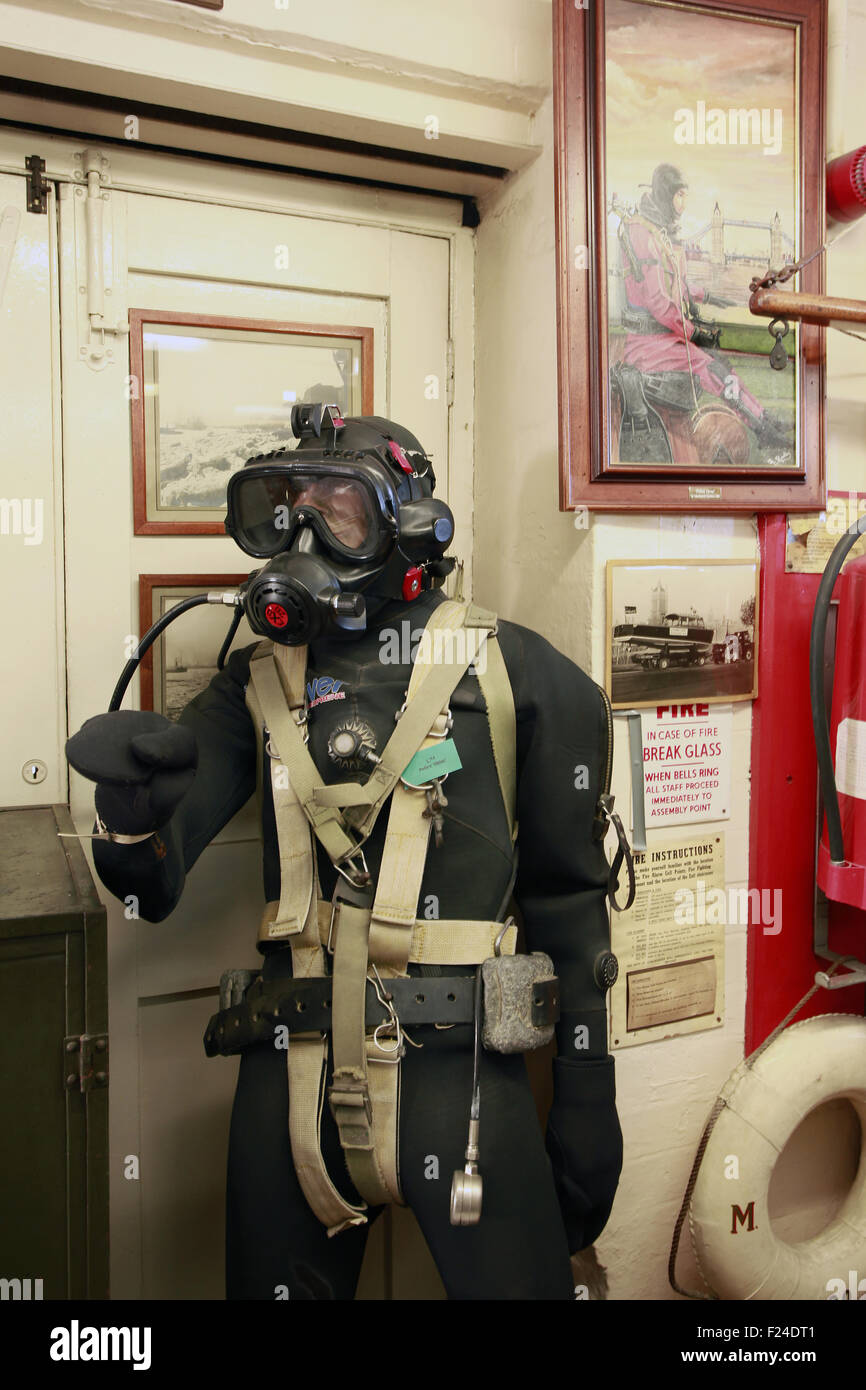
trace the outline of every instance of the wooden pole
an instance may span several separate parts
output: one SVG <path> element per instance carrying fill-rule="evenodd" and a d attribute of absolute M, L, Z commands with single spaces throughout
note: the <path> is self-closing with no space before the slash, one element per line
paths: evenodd
<path fill-rule="evenodd" d="M 820 325 L 840 326 L 845 327 L 852 324 L 866 324 L 866 301 L 844 298 L 836 298 L 811 294 L 787 292 L 777 288 L 757 289 L 750 297 L 749 306 L 751 314 L 772 319 L 778 318 Z"/>

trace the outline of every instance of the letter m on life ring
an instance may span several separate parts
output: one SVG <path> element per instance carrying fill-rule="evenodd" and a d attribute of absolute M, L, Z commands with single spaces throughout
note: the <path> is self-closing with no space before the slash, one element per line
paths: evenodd
<path fill-rule="evenodd" d="M 744 1226 L 748 1231 L 752 1231 L 756 1229 L 755 1222 L 754 1199 L 746 1207 L 745 1212 L 736 1204 L 732 1204 L 732 1219 L 731 1234 L 736 1234 L 738 1222 L 740 1226 Z"/>

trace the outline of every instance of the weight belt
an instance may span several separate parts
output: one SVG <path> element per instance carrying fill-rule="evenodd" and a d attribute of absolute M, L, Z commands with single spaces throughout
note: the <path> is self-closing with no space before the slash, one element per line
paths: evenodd
<path fill-rule="evenodd" d="M 308 751 L 304 731 L 307 648 L 261 643 L 251 658 L 247 701 L 259 740 L 259 789 L 267 750 L 282 876 L 279 901 L 266 906 L 258 941 L 290 940 L 294 978 L 328 976 L 327 954 L 333 954 L 332 993 L 333 1084 L 328 1095 L 351 1179 L 364 1201 L 350 1204 L 335 1190 L 322 1159 L 320 1137 L 328 1053 L 328 1034 L 288 1031 L 289 1131 L 294 1162 L 305 1198 L 330 1235 L 366 1221 L 367 1204 L 402 1203 L 398 1167 L 399 1084 L 402 1037 L 397 1016 L 386 994 L 388 978 L 407 977 L 407 963 L 476 964 L 492 955 L 501 922 L 418 920 L 416 914 L 432 822 L 425 790 L 406 785 L 400 776 L 415 753 L 446 736 L 450 726 L 449 699 L 460 678 L 486 645 L 486 660 L 477 674 L 486 706 L 492 750 L 512 841 L 516 838 L 515 717 L 512 690 L 495 634 L 495 613 L 447 599 L 433 611 L 418 648 L 405 700 L 392 735 L 366 783 L 325 784 Z M 390 795 L 391 808 L 375 894 L 356 861 Z M 321 900 L 311 830 L 341 874 L 331 903 Z M 372 983 L 389 1020 L 367 1033 L 367 983 Z M 516 945 L 516 928 L 508 927 L 499 948 L 512 955 Z"/>

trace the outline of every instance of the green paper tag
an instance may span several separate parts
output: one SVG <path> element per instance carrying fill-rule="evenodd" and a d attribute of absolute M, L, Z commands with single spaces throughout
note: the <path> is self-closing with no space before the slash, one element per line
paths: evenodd
<path fill-rule="evenodd" d="M 443 776 L 447 773 L 459 770 L 462 764 L 453 739 L 447 738 L 437 744 L 418 751 L 407 765 L 402 776 L 410 785 L 417 786 Z"/>

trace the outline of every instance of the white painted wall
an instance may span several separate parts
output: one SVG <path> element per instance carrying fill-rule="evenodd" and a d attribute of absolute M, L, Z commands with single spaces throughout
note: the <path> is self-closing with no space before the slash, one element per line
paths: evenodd
<path fill-rule="evenodd" d="M 532 139 L 542 150 L 540 158 L 482 201 L 482 221 L 477 233 L 476 514 L 475 598 L 510 619 L 536 628 L 600 682 L 604 681 L 605 569 L 608 559 L 753 558 L 757 554 L 755 523 L 751 518 L 595 516 L 588 530 L 575 530 L 571 516 L 558 512 L 558 473 L 554 197 L 552 99 L 549 95 L 536 113 Z M 726 1014 L 721 1029 L 617 1051 L 617 1085 L 626 1161 L 611 1219 L 597 1246 L 608 1269 L 612 1299 L 672 1298 L 666 1271 L 671 1234 L 702 1127 L 719 1088 L 743 1056 L 746 967 L 746 927 L 728 927 L 726 942 Z M 866 489 L 866 347 L 853 339 L 831 333 L 829 372 L 829 486 Z M 841 153 L 866 140 L 866 96 L 861 75 L 866 46 L 865 0 L 831 0 L 833 19 L 829 109 L 831 154 Z M 724 822 L 727 884 L 747 885 L 751 705 L 735 705 L 731 820 Z M 829 293 L 865 296 L 866 220 L 851 231 L 829 262 Z M 629 806 L 627 736 L 621 720 L 613 786 L 619 807 Z M 680 1271 L 681 1282 L 699 1288 L 686 1235 Z"/>

